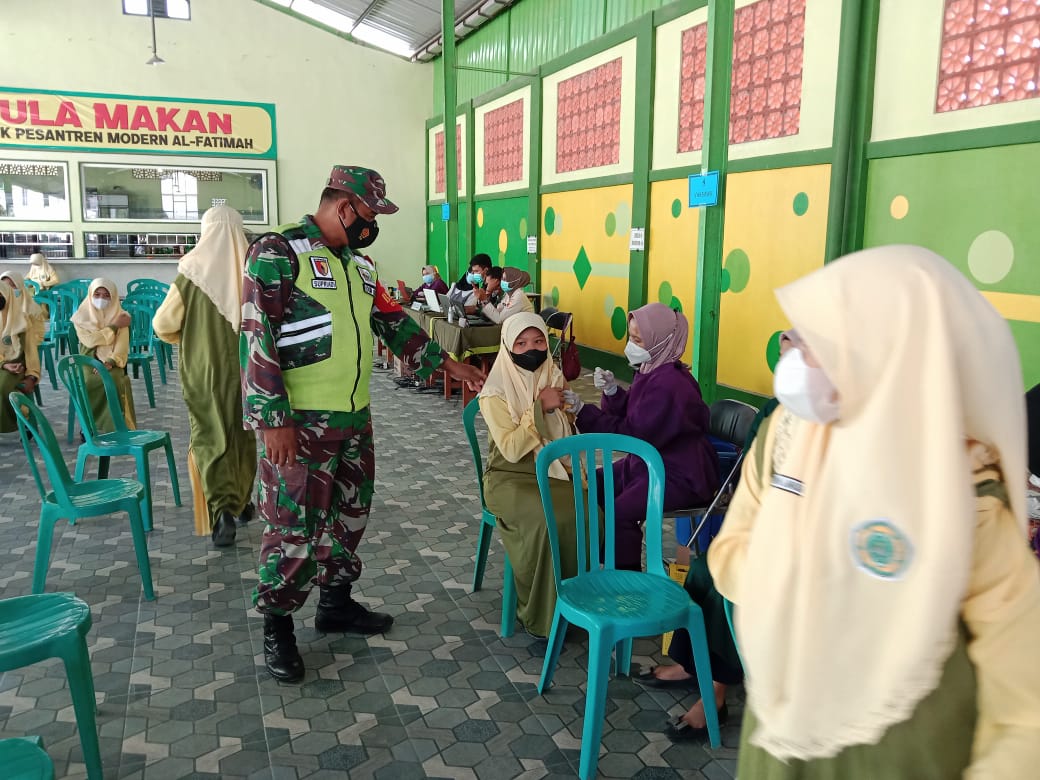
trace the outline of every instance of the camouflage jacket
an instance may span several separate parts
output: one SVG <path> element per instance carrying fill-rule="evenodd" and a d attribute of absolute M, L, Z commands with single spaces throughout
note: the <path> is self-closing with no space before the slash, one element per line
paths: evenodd
<path fill-rule="evenodd" d="M 296 253 L 290 245 L 290 240 L 309 240 L 312 248 L 325 246 L 318 228 L 309 214 L 295 227 L 287 231 L 288 237 L 278 234 L 267 234 L 253 243 L 247 253 L 243 284 L 243 317 L 240 340 L 240 359 L 245 425 L 254 429 L 280 427 L 292 423 L 326 436 L 355 429 L 360 415 L 367 416 L 367 409 L 356 412 L 333 412 L 291 409 L 282 374 L 283 365 L 275 345 L 281 324 L 293 311 L 294 306 L 306 305 L 306 299 L 295 286 L 299 265 Z M 420 378 L 426 378 L 444 362 L 446 355 L 390 297 L 378 283 L 368 321 L 359 320 L 359 339 L 371 339 L 373 332 L 396 355 L 406 361 Z"/>

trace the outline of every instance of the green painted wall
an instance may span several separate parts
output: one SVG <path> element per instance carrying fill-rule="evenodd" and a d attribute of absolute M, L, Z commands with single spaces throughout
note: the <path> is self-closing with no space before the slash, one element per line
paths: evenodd
<path fill-rule="evenodd" d="M 460 104 L 507 82 L 511 78 L 505 74 L 466 70 L 467 67 L 509 72 L 516 75 L 532 72 L 543 64 L 630 22 L 646 13 L 671 4 L 675 0 L 521 0 L 458 44 L 458 100 Z M 443 94 L 443 61 L 439 57 L 435 62 L 433 114 L 441 113 L 440 101 Z"/>
<path fill-rule="evenodd" d="M 427 263 L 437 266 L 443 278 L 450 283 L 455 280 L 449 279 L 447 264 L 447 251 L 446 222 L 442 221 L 440 204 L 427 207 L 427 223 L 426 228 L 428 232 L 427 253 Z"/>
<path fill-rule="evenodd" d="M 528 271 L 528 255 L 526 249 L 526 239 L 528 232 L 529 199 L 526 195 L 518 197 L 476 201 L 475 248 L 473 253 L 484 252 L 491 256 L 496 265 L 516 267 Z"/>
<path fill-rule="evenodd" d="M 869 167 L 864 246 L 898 243 L 922 244 L 947 258 L 982 291 L 995 294 L 990 300 L 1009 319 L 1021 352 L 1027 387 L 1040 382 L 1040 298 L 1008 298 L 1004 296 L 1040 296 L 1040 232 L 1037 228 L 1035 209 L 1022 207 L 1036 199 L 1036 173 L 1040 168 L 1040 143 L 872 160 Z"/>

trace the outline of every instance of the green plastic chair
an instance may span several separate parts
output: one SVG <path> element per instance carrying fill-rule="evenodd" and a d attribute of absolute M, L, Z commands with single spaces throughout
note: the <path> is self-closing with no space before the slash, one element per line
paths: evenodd
<path fill-rule="evenodd" d="M 680 584 L 667 577 L 661 558 L 665 467 L 657 450 L 645 441 L 617 434 L 582 434 L 550 442 L 536 457 L 536 473 L 546 520 L 557 592 L 557 602 L 538 691 L 543 694 L 551 683 L 568 625 L 572 622 L 589 632 L 588 683 L 578 776 L 585 780 L 595 777 L 602 732 L 612 651 L 617 653 L 617 674 L 629 673 L 633 637 L 658 635 L 677 628 L 686 628 L 691 638 L 699 689 L 704 701 L 715 701 L 703 613 Z M 648 554 L 647 572 L 615 570 L 615 530 L 613 462 L 615 453 L 633 454 L 643 460 L 649 475 L 645 531 Z M 589 477 L 586 491 L 580 478 L 572 480 L 575 505 L 577 540 L 577 575 L 563 580 L 556 518 L 550 492 L 549 465 L 568 456 L 576 474 L 582 464 Z M 705 707 L 710 745 L 715 748 L 722 744 L 716 708 Z M 598 463 L 608 466 L 602 471 L 604 501 L 600 501 L 598 480 L 594 477 Z M 604 524 L 601 538 L 598 507 L 603 506 Z M 603 550 L 604 563 L 600 567 L 598 551 Z"/>
<path fill-rule="evenodd" d="M 35 299 L 39 304 L 47 306 L 49 317 L 45 324 L 45 332 L 44 337 L 39 346 L 38 351 L 42 368 L 47 372 L 53 389 L 58 390 L 57 377 L 55 371 L 54 357 L 57 346 L 53 324 L 53 319 L 56 306 L 55 296 L 48 291 L 42 291 L 35 294 Z"/>
<path fill-rule="evenodd" d="M 88 780 L 102 780 L 103 772 L 95 716 L 95 693 L 86 638 L 92 624 L 90 607 L 84 602 L 68 592 L 17 597 L 0 600 L 0 672 L 14 670 L 52 658 L 60 658 L 64 663 L 87 773 Z M 4 780 L 52 780 L 54 776 L 53 764 L 36 739 L 9 739 L 0 741 L 0 764 Z"/>
<path fill-rule="evenodd" d="M 165 300 L 167 292 L 155 287 L 142 287 L 126 297 L 123 302 L 124 309 L 130 304 L 145 306 L 149 311 L 149 322 L 148 333 L 150 338 L 149 347 L 156 357 L 160 372 L 160 379 L 162 384 L 166 384 L 165 368 L 173 369 L 173 360 L 172 355 L 173 345 L 164 342 L 155 335 L 151 322 L 159 308 Z"/>
<path fill-rule="evenodd" d="M 181 506 L 179 483 L 170 435 L 167 431 L 129 430 L 119 402 L 117 390 L 109 372 L 102 363 L 88 356 L 77 355 L 64 357 L 58 364 L 59 377 L 69 393 L 70 400 L 75 409 L 85 441 L 79 446 L 75 476 L 77 482 L 83 480 L 87 460 L 91 455 L 99 457 L 98 479 L 108 477 L 109 459 L 114 456 L 132 456 L 136 459 L 138 480 L 143 484 L 145 493 L 142 508 L 145 529 L 150 532 L 153 527 L 149 456 L 152 450 L 164 448 L 176 506 Z M 95 369 L 104 384 L 107 403 L 116 431 L 107 433 L 98 432 L 87 390 L 86 373 Z"/>
<path fill-rule="evenodd" d="M 126 286 L 126 297 L 129 298 L 142 292 L 151 291 L 159 291 L 162 296 L 169 290 L 170 285 L 152 278 L 138 278 L 128 282 Z"/>
<path fill-rule="evenodd" d="M 41 497 L 41 506 L 36 555 L 33 574 L 32 593 L 38 594 L 44 591 L 52 544 L 54 525 L 63 518 L 73 525 L 79 519 L 121 512 L 127 512 L 136 555 L 146 600 L 155 600 L 143 521 L 143 508 L 146 497 L 145 488 L 139 481 L 125 478 L 75 482 L 71 479 L 50 424 L 30 398 L 21 393 L 13 392 L 8 396 L 18 420 L 20 438 Z M 36 441 L 52 490 L 48 492 L 44 485 L 29 440 Z"/>
<path fill-rule="evenodd" d="M 479 411 L 478 399 L 474 399 L 465 406 L 463 413 L 463 424 L 471 449 L 476 474 L 482 512 L 482 518 L 478 540 L 472 591 L 476 592 L 481 589 L 493 531 L 496 526 L 496 516 L 486 508 L 483 481 L 483 468 L 481 452 L 475 429 L 475 419 Z M 503 638 L 512 636 L 515 628 L 517 601 L 513 569 L 509 558 L 503 547 L 504 562 L 503 581 L 503 604 L 500 634 Z"/>
<path fill-rule="evenodd" d="M 139 369 L 144 369 L 143 373 L 150 407 L 155 409 L 155 402 L 152 372 L 152 364 L 156 357 L 152 347 L 151 312 L 149 308 L 133 303 L 127 303 L 123 307 L 131 317 L 127 369 L 133 368 L 133 376 L 137 378 Z M 166 385 L 165 368 L 161 359 L 158 363 L 161 383 Z"/>
<path fill-rule="evenodd" d="M 72 288 L 60 286 L 51 287 L 50 294 L 54 304 L 50 309 L 51 335 L 55 341 L 58 355 L 66 353 L 73 354 L 78 351 L 78 339 L 71 318 L 77 309 L 82 299 L 77 298 L 77 294 Z"/>

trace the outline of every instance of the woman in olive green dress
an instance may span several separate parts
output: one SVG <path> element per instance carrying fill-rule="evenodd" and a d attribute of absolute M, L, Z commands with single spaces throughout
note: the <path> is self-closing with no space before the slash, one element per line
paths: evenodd
<path fill-rule="evenodd" d="M 15 272 L 0 273 L 0 433 L 12 433 L 18 429 L 14 411 L 8 400 L 9 392 L 16 391 L 31 395 L 38 384 L 40 376 L 39 345 L 42 341 L 44 328 L 42 315 L 29 290 L 25 288 L 21 275 Z"/>
<path fill-rule="evenodd" d="M 548 335 L 542 318 L 532 313 L 521 313 L 508 318 L 503 326 L 499 354 L 479 397 L 479 406 L 490 433 L 488 465 L 484 477 L 486 507 L 494 514 L 513 570 L 517 593 L 518 617 L 528 633 L 545 638 L 551 629 L 556 601 L 556 589 L 546 523 L 536 478 L 535 457 L 546 443 L 574 433 L 572 416 L 564 409 L 566 383 L 558 367 L 548 357 Z M 550 466 L 552 497 L 560 544 L 562 573 L 564 578 L 576 575 L 576 534 L 572 476 L 560 460 Z"/>
<path fill-rule="evenodd" d="M 796 342 L 775 368 L 774 391 L 781 405 L 753 444 L 738 489 L 707 558 L 718 591 L 734 602 L 738 644 L 746 671 L 748 698 L 737 772 L 750 780 L 1024 780 L 1040 772 L 1040 575 L 1025 541 L 1025 421 L 1019 355 L 1007 323 L 949 262 L 921 247 L 889 246 L 854 253 L 776 292 L 794 328 Z"/>
<path fill-rule="evenodd" d="M 71 318 L 79 341 L 81 354 L 93 357 L 105 365 L 114 382 L 127 427 L 132 430 L 136 429 L 136 418 L 130 380 L 125 370 L 129 353 L 129 329 L 131 318 L 121 305 L 116 284 L 109 279 L 97 278 L 90 283 L 87 296 Z M 109 411 L 102 379 L 88 371 L 86 380 L 89 399 L 98 432 L 112 432 L 116 428 Z"/>

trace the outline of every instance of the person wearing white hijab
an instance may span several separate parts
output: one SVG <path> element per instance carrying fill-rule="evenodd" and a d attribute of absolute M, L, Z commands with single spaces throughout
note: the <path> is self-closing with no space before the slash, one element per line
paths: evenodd
<path fill-rule="evenodd" d="M 89 355 L 104 364 L 114 381 L 127 426 L 132 430 L 136 430 L 136 418 L 130 380 L 126 373 L 130 336 L 129 329 L 131 318 L 121 305 L 116 284 L 109 279 L 95 278 L 89 286 L 87 296 L 70 318 L 79 340 L 81 354 Z M 86 381 L 95 423 L 99 432 L 112 432 L 116 428 L 109 411 L 102 381 L 98 377 L 88 374 Z"/>
<path fill-rule="evenodd" d="M 177 277 L 152 320 L 157 337 L 171 344 L 180 344 L 180 379 L 190 424 L 189 468 L 193 486 L 196 534 L 210 534 L 215 546 L 230 546 L 236 538 L 236 522 L 245 522 L 253 515 L 250 499 L 257 466 L 255 434 L 243 426 L 238 349 L 241 314 L 241 290 L 247 244 L 241 214 L 229 206 L 215 206 L 204 213 L 198 245 L 179 262 Z"/>
<path fill-rule="evenodd" d="M 39 381 L 40 375 L 39 346 L 45 334 L 42 315 L 30 292 L 25 286 L 20 274 L 8 271 L 0 274 L 0 433 L 11 433 L 17 430 L 17 419 L 7 397 L 15 390 L 31 396 Z"/>
<path fill-rule="evenodd" d="M 857 252 L 777 291 L 777 297 L 798 337 L 776 367 L 775 392 L 781 405 L 755 441 L 720 533 L 708 550 L 709 566 L 718 590 L 734 603 L 737 639 L 747 675 L 748 697 L 737 773 L 756 780 L 821 778 L 907 780 L 1006 780 L 1036 776 L 1040 760 L 1040 571 L 1025 543 L 1025 495 L 1019 487 L 1025 468 L 1025 418 L 1019 357 L 1007 323 L 950 263 L 920 246 L 888 246 Z"/>
<path fill-rule="evenodd" d="M 536 480 L 535 457 L 548 442 L 573 434 L 573 418 L 564 408 L 565 381 L 558 367 L 548 357 L 548 335 L 543 320 L 534 313 L 520 313 L 509 318 L 503 325 L 499 354 L 479 396 L 479 406 L 490 433 L 489 455 L 484 480 L 485 501 L 490 512 L 494 513 L 514 574 L 518 605 L 517 615 L 527 631 L 537 636 L 548 636 L 557 599 L 545 517 Z M 564 578 L 576 575 L 576 534 L 571 475 L 560 460 L 550 466 L 552 492 L 561 549 L 561 563 Z"/>
<path fill-rule="evenodd" d="M 40 285 L 41 289 L 46 290 L 60 283 L 60 278 L 57 272 L 49 263 L 45 255 L 38 252 L 30 255 L 30 266 L 25 278 L 29 280 L 35 282 Z"/>

